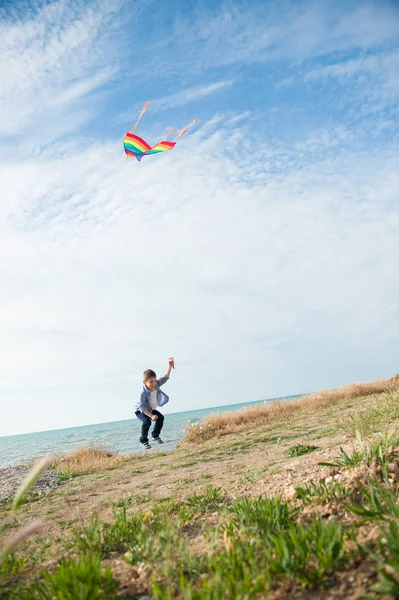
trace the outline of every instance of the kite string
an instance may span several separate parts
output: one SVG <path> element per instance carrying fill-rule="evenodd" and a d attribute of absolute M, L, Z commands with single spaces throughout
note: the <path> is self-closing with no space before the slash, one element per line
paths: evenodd
<path fill-rule="evenodd" d="M 129 131 L 129 133 L 132 133 L 138 125 L 142 117 L 146 111 L 149 105 L 150 105 L 150 101 L 147 101 L 144 105 L 138 118 L 135 124 Z"/>

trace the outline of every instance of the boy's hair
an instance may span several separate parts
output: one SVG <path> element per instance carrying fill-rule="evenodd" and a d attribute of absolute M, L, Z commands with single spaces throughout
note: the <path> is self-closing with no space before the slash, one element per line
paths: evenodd
<path fill-rule="evenodd" d="M 143 376 L 143 381 L 147 381 L 153 378 L 156 378 L 156 374 L 153 370 L 149 369 L 148 369 L 144 371 Z"/>

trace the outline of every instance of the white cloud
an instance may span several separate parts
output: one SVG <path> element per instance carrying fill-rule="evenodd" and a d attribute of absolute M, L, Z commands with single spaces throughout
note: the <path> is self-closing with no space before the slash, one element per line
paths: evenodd
<path fill-rule="evenodd" d="M 170 38 L 164 40 L 164 61 L 160 57 L 159 68 L 178 72 L 184 63 L 187 70 L 201 71 L 205 68 L 264 62 L 295 61 L 295 63 L 336 52 L 377 49 L 384 45 L 397 43 L 397 25 L 399 18 L 399 9 L 392 3 L 383 4 L 370 1 L 353 3 L 349 8 L 345 1 L 333 3 L 327 0 L 317 2 L 285 3 L 276 5 L 263 3 L 255 4 L 250 11 L 244 6 L 227 4 L 218 6 L 217 10 L 202 10 L 183 18 L 178 14 Z M 181 46 L 185 49 L 180 55 L 176 55 L 176 46 Z M 171 52 L 175 58 L 172 65 L 169 60 Z"/>
<path fill-rule="evenodd" d="M 191 87 L 166 97 L 155 99 L 152 103 L 155 107 L 159 109 L 182 106 L 194 101 L 200 100 L 223 89 L 230 88 L 233 83 L 231 80 L 225 80 L 206 85 Z"/>
<path fill-rule="evenodd" d="M 397 110 L 399 99 L 399 50 L 394 50 L 364 56 L 311 69 L 305 76 L 305 81 L 314 85 L 327 84 L 331 81 L 336 81 L 342 86 L 347 86 L 346 102 L 351 102 L 355 107 L 358 114 L 375 113 L 387 110 Z M 373 122 L 372 127 L 377 126 Z M 362 108 L 359 110 L 359 103 Z"/>
<path fill-rule="evenodd" d="M 305 78 L 308 81 L 318 81 L 322 79 L 326 80 L 332 78 L 344 81 L 348 78 L 352 78 L 366 74 L 389 76 L 397 75 L 399 67 L 399 50 L 397 51 L 391 51 L 378 54 L 368 55 L 313 69 L 308 72 Z"/>
<path fill-rule="evenodd" d="M 78 3 L 74 6 L 75 12 L 65 0 L 45 5 L 37 12 L 26 9 L 17 21 L 4 20 L 0 27 L 0 109 L 2 117 L 0 123 L 0 133 L 10 136 L 19 135 L 38 120 L 45 122 L 55 121 L 63 116 L 68 105 L 75 103 L 110 79 L 116 70 L 103 67 L 105 54 L 110 62 L 114 51 L 112 46 L 100 37 L 105 27 L 112 29 L 112 20 L 117 12 L 118 3 L 112 4 L 102 1 L 95 11 L 93 6 Z"/>
<path fill-rule="evenodd" d="M 361 158 L 351 154 L 337 161 L 331 153 L 329 140 L 319 142 L 319 156 L 311 166 L 282 151 L 262 145 L 249 152 L 245 147 L 245 131 L 232 133 L 219 128 L 205 138 L 201 130 L 167 155 L 145 158 L 141 164 L 123 159 L 120 146 L 105 144 L 100 151 L 76 149 L 67 159 L 53 158 L 28 166 L 9 202 L 2 204 L 1 251 L 2 306 L 0 324 L 4 350 L 1 378 L 5 398 L 17 386 L 39 386 L 45 398 L 54 393 L 45 389 L 70 387 L 72 416 L 79 409 L 87 422 L 95 411 L 96 397 L 92 390 L 113 382 L 125 382 L 117 413 L 112 403 L 102 408 L 100 421 L 130 415 L 131 387 L 139 384 L 139 371 L 148 364 L 162 364 L 163 356 L 177 355 L 183 375 L 174 385 L 174 409 L 184 409 L 189 377 L 212 381 L 214 388 L 206 390 L 208 404 L 217 404 L 222 393 L 236 401 L 277 393 L 285 369 L 291 373 L 282 393 L 296 392 L 302 381 L 298 373 L 310 352 L 301 357 L 301 336 L 310 341 L 328 364 L 334 362 L 341 350 L 327 347 L 337 338 L 361 358 L 372 339 L 374 348 L 386 348 L 397 339 L 399 281 L 395 274 L 398 218 L 397 199 L 399 164 L 391 148 Z M 255 381 L 246 381 L 245 375 L 230 383 L 217 377 L 218 370 L 240 368 L 245 373 L 257 373 Z M 11 189 L 21 166 L 17 163 L 1 169 L 1 189 Z M 283 345 L 296 343 L 296 366 L 288 363 Z M 190 402 L 198 406 L 203 398 L 200 385 L 198 393 L 190 387 Z M 52 412 L 47 419 L 40 414 L 40 423 L 59 424 Z M 267 380 L 257 381 L 264 369 L 265 355 L 271 370 L 266 366 Z M 320 350 L 321 335 L 327 346 Z M 13 429 L 5 422 L 4 431 Z"/>

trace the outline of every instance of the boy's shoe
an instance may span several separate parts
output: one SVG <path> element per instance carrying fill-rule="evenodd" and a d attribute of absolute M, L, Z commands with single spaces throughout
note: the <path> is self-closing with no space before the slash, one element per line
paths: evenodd
<path fill-rule="evenodd" d="M 143 442 L 145 443 L 142 443 L 142 447 L 147 450 L 151 449 L 151 445 L 147 442 Z"/>
<path fill-rule="evenodd" d="M 153 441 L 154 442 L 159 444 L 163 444 L 164 443 L 162 439 L 158 437 L 159 438 L 155 438 L 154 436 Z"/>

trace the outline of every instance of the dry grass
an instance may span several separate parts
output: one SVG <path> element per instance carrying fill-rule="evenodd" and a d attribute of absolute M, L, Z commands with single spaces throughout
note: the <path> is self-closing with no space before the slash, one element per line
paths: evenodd
<path fill-rule="evenodd" d="M 399 391 L 395 392 L 380 394 L 374 398 L 373 402 L 364 409 L 361 410 L 351 411 L 343 422 L 343 429 L 350 435 L 355 435 L 359 434 L 363 439 L 377 434 L 388 435 L 392 429 L 393 425 L 398 424 L 399 416 Z"/>
<path fill-rule="evenodd" d="M 73 476 L 95 472 L 93 471 L 112 469 L 133 458 L 129 455 L 124 455 L 112 450 L 101 444 L 88 444 L 90 445 L 80 447 L 70 453 L 61 453 L 57 454 L 51 464 L 51 467 L 55 468 L 62 474 L 69 476 Z"/>
<path fill-rule="evenodd" d="M 191 443 L 200 443 L 209 439 L 241 431 L 257 425 L 278 421 L 299 413 L 313 412 L 318 409 L 344 401 L 357 398 L 399 389 L 399 374 L 390 379 L 378 380 L 368 383 L 353 383 L 334 390 L 325 390 L 288 401 L 277 400 L 267 404 L 260 404 L 232 412 L 228 412 L 210 415 L 201 422 L 190 426 L 187 431 L 185 441 Z"/>

